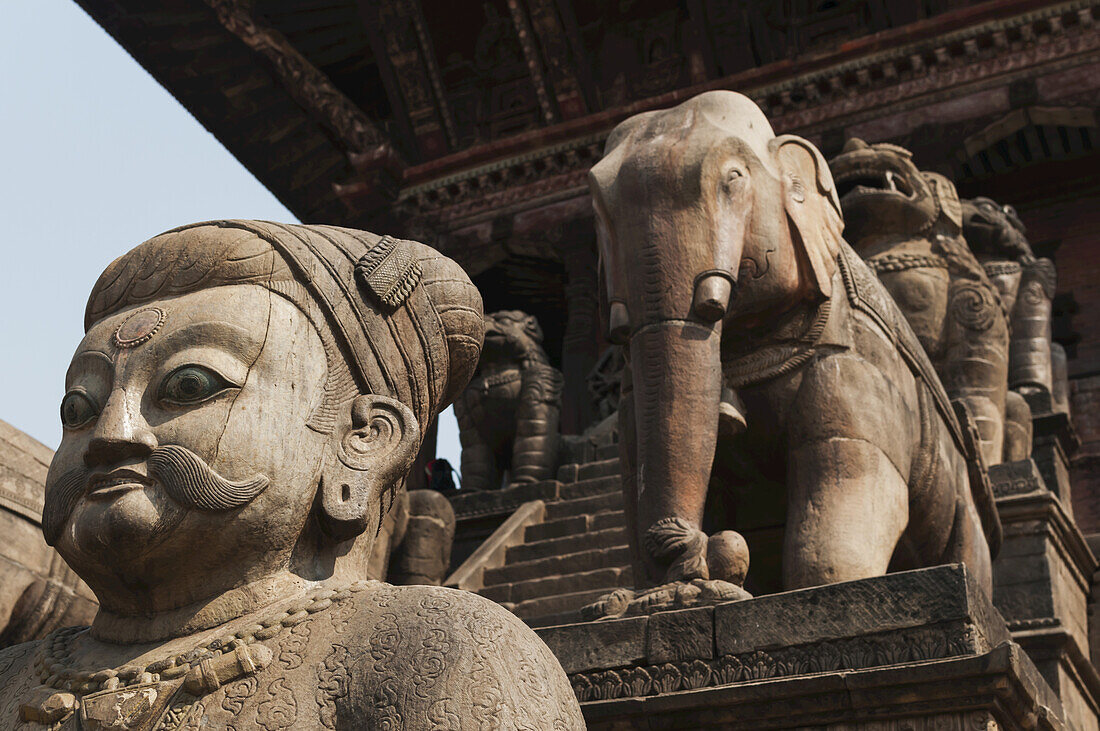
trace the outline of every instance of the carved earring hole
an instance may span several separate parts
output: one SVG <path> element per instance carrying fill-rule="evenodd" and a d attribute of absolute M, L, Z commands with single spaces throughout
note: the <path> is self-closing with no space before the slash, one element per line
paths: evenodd
<path fill-rule="evenodd" d="M 341 485 L 341 502 L 348 502 L 351 496 L 351 492 L 350 485 L 346 483 Z"/>

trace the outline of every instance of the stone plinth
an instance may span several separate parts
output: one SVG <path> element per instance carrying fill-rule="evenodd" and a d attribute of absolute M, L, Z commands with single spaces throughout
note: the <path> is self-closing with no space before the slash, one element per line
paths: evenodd
<path fill-rule="evenodd" d="M 1053 690 L 1058 693 L 1073 728 L 1095 729 L 1100 708 L 1100 678 L 1089 659 L 1088 606 L 1091 579 L 1098 564 L 1061 498 L 1049 488 L 1040 465 L 1031 459 L 992 467 L 990 474 L 1004 531 L 1004 543 L 994 563 L 994 603 L 1004 617 L 1015 641 L 1025 649 Z"/>
<path fill-rule="evenodd" d="M 549 627 L 537 631 L 563 664 L 582 705 L 589 728 L 861 728 L 1064 728 L 1062 704 L 1027 656 L 1014 642 L 998 612 L 961 566 L 953 565 L 789 592 L 715 606 L 607 621 Z"/>

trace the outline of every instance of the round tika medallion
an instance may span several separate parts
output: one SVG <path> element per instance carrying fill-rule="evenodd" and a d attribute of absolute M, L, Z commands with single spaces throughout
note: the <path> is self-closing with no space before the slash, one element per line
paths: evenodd
<path fill-rule="evenodd" d="M 166 319 L 165 311 L 156 307 L 148 307 L 140 310 L 132 314 L 119 326 L 114 335 L 114 342 L 118 348 L 131 348 L 148 341 L 162 325 Z"/>

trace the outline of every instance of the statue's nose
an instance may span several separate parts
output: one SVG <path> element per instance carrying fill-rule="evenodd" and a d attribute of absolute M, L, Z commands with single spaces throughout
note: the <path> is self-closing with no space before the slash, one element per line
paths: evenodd
<path fill-rule="evenodd" d="M 148 457 L 157 445 L 155 437 L 140 413 L 138 398 L 119 388 L 112 393 L 99 416 L 95 429 L 84 456 L 84 462 L 88 468 L 106 467 L 123 461 L 140 460 Z"/>

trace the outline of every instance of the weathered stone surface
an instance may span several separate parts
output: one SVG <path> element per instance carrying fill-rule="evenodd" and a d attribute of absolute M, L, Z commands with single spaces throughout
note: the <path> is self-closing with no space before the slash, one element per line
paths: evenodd
<path fill-rule="evenodd" d="M 145 729 L 199 725 L 221 728 L 299 729 L 473 726 L 489 719 L 503 727 L 582 728 L 583 721 L 566 676 L 546 646 L 515 616 L 474 593 L 432 586 L 395 587 L 370 578 L 373 543 L 393 510 L 429 423 L 464 388 L 476 365 L 483 329 L 480 295 L 457 264 L 424 245 L 347 229 L 221 220 L 165 232 L 114 262 L 97 282 L 87 305 L 84 338 L 69 370 L 61 412 L 66 431 L 47 475 L 42 533 L 97 594 L 102 604 L 92 626 L 60 629 L 44 640 L 0 650 L 0 725 L 20 717 L 73 727 Z M 423 540 L 404 556 L 403 574 L 433 581 L 444 565 L 451 507 L 438 494 L 408 496 L 412 517 L 430 524 L 403 534 Z M 386 542 L 409 526 L 392 520 L 382 533 Z"/>
<path fill-rule="evenodd" d="M 722 605 L 715 608 L 715 627 L 718 654 L 736 654 L 758 649 L 782 647 L 822 641 L 831 638 L 857 636 L 866 632 L 886 632 L 956 620 L 974 621 L 979 633 L 975 640 L 987 649 L 1009 639 L 1002 622 L 980 588 L 961 566 L 953 566 L 897 573 L 875 578 L 759 597 L 752 600 Z"/>
<path fill-rule="evenodd" d="M 1046 490 L 1046 485 L 1035 461 L 1031 458 L 1014 462 L 1007 462 L 991 466 L 988 471 L 995 497 L 1029 493 Z"/>
<path fill-rule="evenodd" d="M 500 490 L 468 493 L 462 492 L 449 498 L 457 518 L 460 522 L 478 516 L 493 515 L 507 516 L 522 504 L 535 500 L 551 501 L 558 499 L 561 483 L 554 481 L 545 481 L 532 484 L 518 484 Z"/>
<path fill-rule="evenodd" d="M 669 662 L 700 659 L 709 660 L 715 658 L 715 607 L 699 607 L 697 608 L 657 613 L 650 616 L 647 628 L 646 658 L 648 663 L 657 665 Z"/>
<path fill-rule="evenodd" d="M 644 663 L 647 659 L 647 617 L 633 617 L 614 621 L 586 623 L 579 625 L 565 625 L 540 629 L 538 634 L 554 653 L 568 673 L 582 672 Z"/>
<path fill-rule="evenodd" d="M 564 663 L 590 728 L 627 729 L 768 728 L 905 729 L 960 728 L 959 723 L 983 722 L 1007 729 L 1079 727 L 1045 681 L 1026 654 L 1010 641 L 1006 627 L 979 587 L 961 566 L 945 566 L 801 590 L 728 604 L 605 621 L 543 628 L 537 631 Z M 728 624 L 734 614 L 746 621 Z M 644 658 L 639 652 L 644 637 Z"/>
<path fill-rule="evenodd" d="M 994 603 L 1006 619 L 1014 640 L 1020 644 L 1061 699 L 1069 724 L 1075 728 L 1098 729 L 1096 709 L 1100 704 L 1100 679 L 1089 657 L 1088 603 L 1097 562 L 1083 536 L 1055 494 L 1048 490 L 1033 460 L 994 467 L 995 489 L 999 495 L 997 502 L 1004 529 L 1004 546 L 994 563 Z"/>

